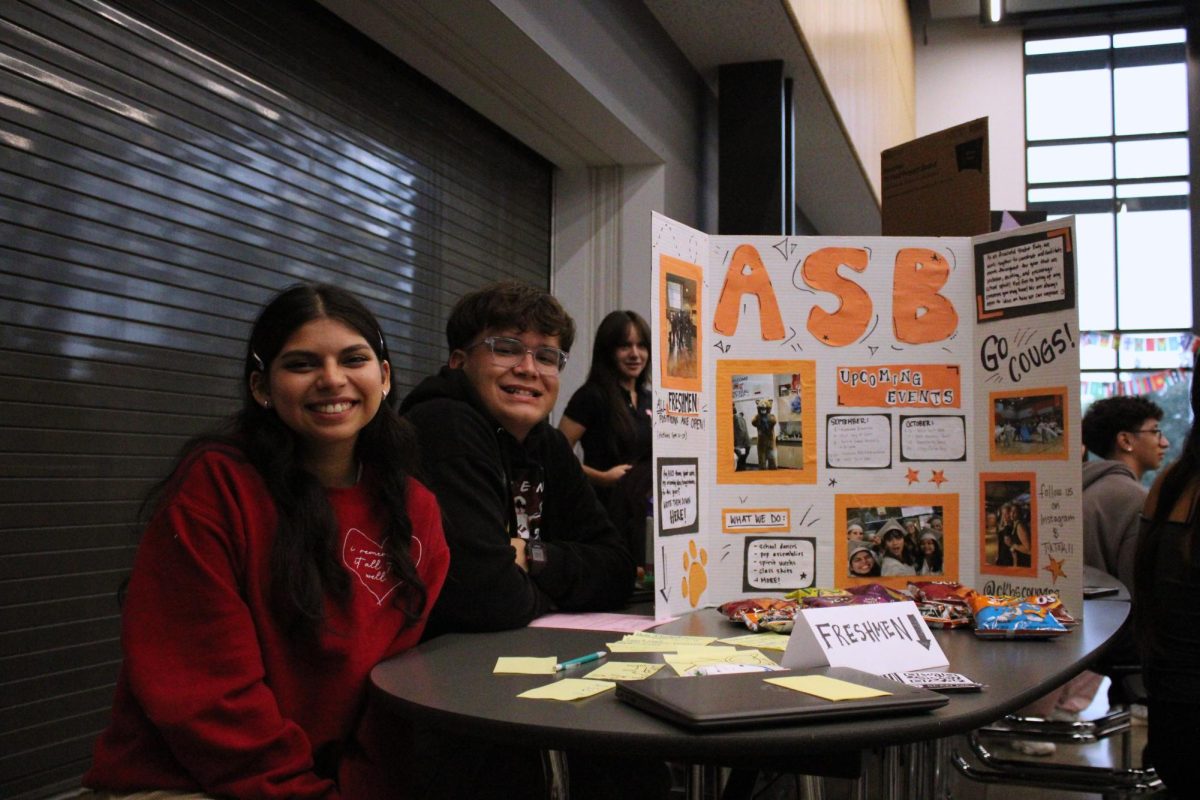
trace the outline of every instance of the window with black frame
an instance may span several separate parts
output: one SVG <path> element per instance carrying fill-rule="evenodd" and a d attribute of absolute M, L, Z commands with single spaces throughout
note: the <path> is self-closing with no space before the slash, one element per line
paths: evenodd
<path fill-rule="evenodd" d="M 1049 219 L 1075 214 L 1078 240 L 1077 265 L 1082 401 L 1084 409 L 1095 399 L 1116 394 L 1146 394 L 1166 410 L 1161 426 L 1172 443 L 1165 464 L 1172 460 L 1190 424 L 1188 396 L 1193 336 L 1187 89 L 1185 31 L 1181 29 L 1113 30 L 1082 35 L 1026 37 L 1024 58 L 1026 131 L 1027 209 L 1046 211 Z"/>

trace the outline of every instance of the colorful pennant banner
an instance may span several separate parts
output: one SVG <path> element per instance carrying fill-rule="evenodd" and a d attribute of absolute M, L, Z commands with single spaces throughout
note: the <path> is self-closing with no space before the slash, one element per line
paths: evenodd
<path fill-rule="evenodd" d="M 1081 392 L 1084 396 L 1096 399 L 1118 395 L 1141 395 L 1157 392 L 1188 379 L 1182 370 L 1171 369 L 1141 376 L 1132 380 L 1113 382 L 1081 381 Z"/>
<path fill-rule="evenodd" d="M 1194 353 L 1200 346 L 1200 337 L 1188 332 L 1173 334 L 1150 334 L 1099 332 L 1081 332 L 1081 342 L 1083 346 L 1106 348 L 1128 352 L 1178 352 L 1182 355 Z"/>

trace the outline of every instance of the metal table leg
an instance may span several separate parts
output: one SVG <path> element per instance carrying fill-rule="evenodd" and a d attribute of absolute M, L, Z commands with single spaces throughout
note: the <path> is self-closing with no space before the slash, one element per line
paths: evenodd
<path fill-rule="evenodd" d="M 565 752 L 558 750 L 543 750 L 542 757 L 548 800 L 569 800 L 569 774 L 567 758 Z"/>

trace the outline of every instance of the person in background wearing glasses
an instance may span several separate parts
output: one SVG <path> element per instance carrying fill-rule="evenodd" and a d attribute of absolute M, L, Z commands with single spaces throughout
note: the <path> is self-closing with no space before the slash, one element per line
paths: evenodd
<path fill-rule="evenodd" d="M 574 323 L 555 298 L 544 291 L 517 282 L 502 282 L 464 296 L 454 306 L 447 322 L 448 362 L 438 373 L 425 379 L 404 400 L 400 412 L 415 425 L 421 442 L 423 477 L 440 501 L 451 555 L 450 574 L 430 619 L 428 632 L 505 630 L 520 627 L 550 611 L 610 610 L 622 606 L 633 589 L 635 569 L 631 556 L 596 496 L 565 437 L 546 420 L 558 397 L 560 371 L 565 367 L 575 331 Z"/>
<path fill-rule="evenodd" d="M 1148 492 L 1140 481 L 1145 473 L 1160 466 L 1169 443 L 1159 426 L 1164 412 L 1156 403 L 1139 396 L 1118 396 L 1094 401 L 1081 421 L 1084 448 L 1101 458 L 1083 462 L 1083 531 L 1085 564 L 1114 575 L 1132 591 L 1140 514 Z M 1075 721 L 1090 704 L 1103 679 L 1097 672 L 1086 671 L 1017 713 L 1026 716 L 1037 716 L 1056 721 Z M 1131 631 L 1127 628 L 1105 654 L 1103 665 L 1136 664 L 1138 660 Z M 1028 755 L 1047 756 L 1057 751 L 1053 742 L 1014 740 L 1013 748 Z M 1110 703 L 1124 701 L 1117 688 L 1110 692 Z M 1133 706 L 1134 717 L 1145 718 L 1145 707 Z"/>
<path fill-rule="evenodd" d="M 1082 421 L 1082 438 L 1086 449 L 1102 459 L 1086 461 L 1083 466 L 1083 501 L 1084 562 L 1115 576 L 1131 589 L 1140 512 L 1148 492 L 1141 482 L 1144 473 L 1160 467 L 1169 444 L 1160 427 L 1163 410 L 1152 401 L 1139 396 L 1117 396 L 1096 401 L 1089 408 Z"/>
<path fill-rule="evenodd" d="M 598 500 L 565 436 L 546 420 L 558 397 L 560 372 L 566 364 L 575 331 L 573 321 L 554 297 L 542 290 L 515 282 L 500 282 L 462 297 L 451 310 L 446 329 L 450 355 L 446 366 L 420 383 L 401 405 L 401 413 L 415 425 L 422 446 L 422 478 L 440 500 L 451 557 L 450 571 L 427 628 L 432 634 L 517 629 L 549 611 L 600 611 L 621 608 L 634 588 L 635 566 L 629 551 Z M 423 728 L 410 737 L 419 747 L 401 756 L 415 766 L 410 796 L 490 798 L 545 797 L 541 754 L 517 741 L 502 746 L 470 736 L 469 729 L 449 734 Z M 663 765 L 636 763 L 569 753 L 572 797 L 645 797 L 665 794 Z"/>

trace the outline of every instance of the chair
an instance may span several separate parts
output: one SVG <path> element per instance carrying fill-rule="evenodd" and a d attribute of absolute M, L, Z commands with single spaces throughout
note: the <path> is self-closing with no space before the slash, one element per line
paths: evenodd
<path fill-rule="evenodd" d="M 1162 783 L 1153 768 L 1134 768 L 1132 752 L 1130 704 L 1145 702 L 1145 691 L 1142 683 L 1140 665 L 1121 665 L 1105 664 L 1102 672 L 1112 680 L 1109 711 L 1095 719 L 1066 721 L 1011 715 L 962 737 L 950 761 L 965 777 L 979 782 L 1033 786 L 1080 792 L 1102 792 L 1107 797 L 1138 797 L 1161 790 Z M 980 734 L 1008 739 L 1031 739 L 1076 744 L 1089 744 L 1119 733 L 1122 737 L 1122 768 L 1112 768 L 1036 762 L 1002 758 L 989 751 L 980 740 Z"/>
<path fill-rule="evenodd" d="M 1152 768 L 1108 768 L 1034 762 L 1001 758 L 993 754 L 980 742 L 977 731 L 958 738 L 962 747 L 956 746 L 951 755 L 951 763 L 964 776 L 977 782 L 1030 786 L 1068 791 L 1103 793 L 1105 797 L 1133 798 L 1152 794 L 1162 789 L 1162 782 Z"/>

